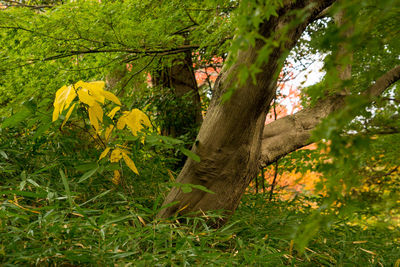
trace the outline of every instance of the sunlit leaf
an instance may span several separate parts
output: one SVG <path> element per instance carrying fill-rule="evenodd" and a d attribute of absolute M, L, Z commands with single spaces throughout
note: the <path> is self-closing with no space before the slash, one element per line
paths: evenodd
<path fill-rule="evenodd" d="M 76 104 L 75 102 L 69 109 L 61 126 L 61 128 L 63 127 L 68 120 L 70 116 L 71 115 L 74 108 Z"/>
<path fill-rule="evenodd" d="M 118 148 L 114 149 L 111 153 L 110 160 L 110 162 L 114 163 L 119 161 L 122 157 L 121 150 Z"/>
<path fill-rule="evenodd" d="M 109 100 L 113 102 L 118 105 L 121 105 L 121 103 L 119 99 L 112 93 L 108 91 L 103 90 L 102 92 L 101 92 L 104 97 Z"/>
<path fill-rule="evenodd" d="M 63 86 L 56 92 L 56 96 L 53 104 L 54 108 L 53 115 L 53 121 L 57 120 L 59 115 L 60 114 L 61 114 L 63 110 L 68 108 L 71 102 L 75 99 L 76 95 L 76 93 L 73 87 L 71 86 Z"/>
<path fill-rule="evenodd" d="M 136 136 L 139 131 L 143 129 L 143 125 L 150 127 L 151 127 L 151 124 L 149 119 L 145 113 L 138 109 L 132 109 L 134 110 L 130 111 L 124 119 L 126 123 L 126 124 L 130 129 L 132 133 L 132 135 Z"/>
<path fill-rule="evenodd" d="M 80 81 L 75 84 L 76 89 L 80 87 L 82 91 L 87 91 L 90 96 L 92 96 L 92 98 L 101 103 L 104 104 L 104 100 L 105 98 L 102 93 L 105 85 L 106 84 L 102 81 L 90 82 L 86 82 Z"/>
<path fill-rule="evenodd" d="M 122 153 L 123 158 L 128 167 L 135 173 L 138 175 L 139 175 L 139 173 L 134 163 L 129 157 L 126 153 Z"/>
<path fill-rule="evenodd" d="M 96 103 L 92 106 L 92 107 L 96 116 L 97 119 L 102 122 L 103 120 L 103 111 L 100 105 Z"/>
<path fill-rule="evenodd" d="M 109 125 L 106 130 L 105 133 L 105 139 L 107 143 L 108 141 L 110 136 L 114 128 L 114 127 L 113 125 Z"/>
<path fill-rule="evenodd" d="M 117 125 L 117 129 L 121 130 L 125 127 L 126 123 L 126 119 L 129 114 L 130 113 L 125 111 L 123 116 L 120 117 L 118 121 L 116 127 Z"/>
<path fill-rule="evenodd" d="M 112 119 L 113 119 L 117 111 L 120 110 L 120 107 L 116 107 L 112 109 L 107 115 L 109 117 Z"/>
<path fill-rule="evenodd" d="M 99 130 L 99 126 L 98 119 L 96 115 L 95 110 L 93 107 L 89 107 L 88 109 L 89 119 L 91 124 L 95 129 L 97 131 Z"/>
<path fill-rule="evenodd" d="M 99 160 L 100 160 L 106 156 L 110 150 L 112 148 L 108 147 L 101 153 L 101 154 L 99 158 Z"/>
<path fill-rule="evenodd" d="M 94 97 L 90 95 L 89 94 L 87 89 L 82 89 L 78 90 L 78 95 L 79 99 L 81 102 L 86 104 L 90 106 L 93 106 L 95 103 L 96 102 Z"/>

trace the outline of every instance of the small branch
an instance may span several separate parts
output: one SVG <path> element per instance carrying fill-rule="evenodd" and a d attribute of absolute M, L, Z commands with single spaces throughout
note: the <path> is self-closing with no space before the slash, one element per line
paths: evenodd
<path fill-rule="evenodd" d="M 272 182 L 271 187 L 269 199 L 269 201 L 272 201 L 273 193 L 276 183 L 276 181 L 278 173 L 278 169 L 279 165 L 278 164 L 278 159 L 275 163 L 274 173 L 274 177 Z"/>
<path fill-rule="evenodd" d="M 33 9 L 37 9 L 50 8 L 54 7 L 54 5 L 30 5 L 18 2 L 19 1 L 6 0 L 2 0 L 2 2 L 8 3 L 2 6 L 9 7 L 21 7 Z"/>
<path fill-rule="evenodd" d="M 135 76 L 141 73 L 142 72 L 153 62 L 157 55 L 154 55 L 150 61 L 142 68 L 136 72 L 132 74 L 130 78 L 128 79 L 117 93 L 116 95 L 119 96 L 120 96 L 120 95 L 123 90 L 129 83 L 133 78 Z"/>

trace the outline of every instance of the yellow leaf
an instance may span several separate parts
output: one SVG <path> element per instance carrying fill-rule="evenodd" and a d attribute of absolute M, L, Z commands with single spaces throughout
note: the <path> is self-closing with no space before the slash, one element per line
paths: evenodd
<path fill-rule="evenodd" d="M 80 81 L 75 84 L 76 88 L 77 87 L 88 90 L 89 94 L 97 101 L 104 104 L 104 99 L 107 99 L 119 105 L 121 105 L 121 103 L 119 99 L 112 93 L 108 91 L 104 90 L 105 84 L 103 81 L 87 82 Z"/>
<path fill-rule="evenodd" d="M 99 125 L 98 121 L 94 108 L 89 106 L 88 110 L 89 118 L 91 124 L 95 129 L 97 132 L 99 129 Z"/>
<path fill-rule="evenodd" d="M 108 147 L 101 153 L 101 154 L 99 158 L 99 160 L 100 160 L 106 156 L 110 150 L 112 148 Z"/>
<path fill-rule="evenodd" d="M 92 98 L 101 103 L 104 104 L 104 100 L 105 98 L 102 94 L 102 93 L 104 86 L 104 82 L 100 81 L 94 82 L 86 82 L 80 81 L 75 84 L 76 89 L 77 88 L 81 87 L 81 90 L 87 91 L 90 96 L 92 96 Z"/>
<path fill-rule="evenodd" d="M 124 120 L 126 124 L 130 129 L 133 135 L 136 136 L 139 131 L 143 129 L 143 125 L 150 127 L 151 127 L 151 124 L 149 119 L 146 114 L 141 111 L 138 109 L 134 109 L 128 113 Z"/>
<path fill-rule="evenodd" d="M 126 119 L 129 113 L 125 112 L 124 112 L 125 114 L 119 118 L 119 119 L 116 126 L 117 126 L 117 129 L 121 130 L 125 127 L 126 123 Z"/>
<path fill-rule="evenodd" d="M 102 92 L 101 90 L 101 94 L 107 99 L 113 102 L 118 105 L 121 105 L 121 103 L 119 99 L 112 93 L 108 91 L 103 90 Z"/>
<path fill-rule="evenodd" d="M 106 130 L 105 133 L 105 139 L 107 143 L 108 141 L 113 129 L 114 129 L 114 126 L 113 125 L 109 125 Z"/>
<path fill-rule="evenodd" d="M 40 214 L 40 212 L 26 208 L 22 206 L 16 202 L 12 201 L 13 200 L 8 200 L 9 202 L 22 209 L 28 211 L 38 214 Z"/>
<path fill-rule="evenodd" d="M 60 110 L 59 105 L 55 105 L 53 112 L 52 120 L 53 122 L 57 120 L 60 113 Z"/>
<path fill-rule="evenodd" d="M 107 115 L 109 117 L 112 119 L 113 119 L 117 111 L 120 110 L 120 107 L 116 107 L 112 109 Z"/>
<path fill-rule="evenodd" d="M 72 113 L 73 110 L 76 104 L 75 102 L 70 108 L 67 113 L 63 122 L 61 126 L 61 128 L 63 127 L 69 118 Z"/>
<path fill-rule="evenodd" d="M 138 171 L 133 161 L 129 158 L 127 154 L 123 152 L 122 155 L 124 160 L 127 165 L 132 171 L 138 175 L 139 175 Z"/>
<path fill-rule="evenodd" d="M 111 152 L 110 161 L 110 162 L 114 163 L 119 161 L 122 157 L 121 150 L 117 148 L 115 149 Z"/>
<path fill-rule="evenodd" d="M 75 99 L 76 95 L 76 93 L 73 87 L 71 86 L 63 86 L 56 92 L 56 96 L 53 104 L 55 109 L 54 108 L 53 115 L 53 121 L 57 120 L 59 115 L 60 114 L 61 114 L 63 110 L 68 108 L 71 102 Z"/>
<path fill-rule="evenodd" d="M 178 214 L 180 212 L 187 208 L 189 204 L 186 205 L 177 211 Z"/>
<path fill-rule="evenodd" d="M 92 107 L 96 116 L 98 120 L 102 122 L 103 120 L 103 111 L 100 105 L 96 103 L 92 106 Z"/>
<path fill-rule="evenodd" d="M 139 220 L 143 225 L 144 227 L 146 224 L 144 220 L 141 216 L 137 216 Z"/>
<path fill-rule="evenodd" d="M 88 90 L 85 88 L 81 89 L 77 92 L 79 98 L 81 102 L 86 104 L 90 106 L 93 106 L 95 103 L 95 98 L 93 96 L 89 95 Z"/>
<path fill-rule="evenodd" d="M 90 91 L 93 93 L 95 92 L 99 94 L 100 94 L 101 90 L 102 92 L 105 86 L 105 82 L 103 81 L 101 81 L 87 82 L 80 81 L 76 83 L 75 86 L 77 86 L 88 89 Z"/>
<path fill-rule="evenodd" d="M 117 185 L 120 183 L 120 178 L 121 176 L 119 171 L 118 170 L 114 170 L 114 176 L 112 180 L 113 183 Z"/>

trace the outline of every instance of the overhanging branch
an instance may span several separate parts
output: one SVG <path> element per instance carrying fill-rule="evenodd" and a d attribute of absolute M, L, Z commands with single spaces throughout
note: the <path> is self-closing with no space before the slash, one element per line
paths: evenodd
<path fill-rule="evenodd" d="M 311 143 L 310 139 L 311 133 L 320 122 L 324 118 L 335 111 L 341 108 L 345 105 L 345 95 L 336 94 L 319 101 L 314 107 L 305 109 L 296 113 L 296 114 L 287 116 L 277 120 L 265 126 L 262 139 L 261 159 L 260 166 L 267 166 L 274 162 L 278 159 L 294 151 Z M 371 102 L 382 93 L 390 86 L 400 79 L 400 66 L 396 66 L 376 80 L 376 82 L 372 85 L 363 93 Z"/>

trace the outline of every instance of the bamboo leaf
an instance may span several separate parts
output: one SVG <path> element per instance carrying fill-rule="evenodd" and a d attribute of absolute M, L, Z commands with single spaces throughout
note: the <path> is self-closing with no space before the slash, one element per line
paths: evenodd
<path fill-rule="evenodd" d="M 200 157 L 191 151 L 183 147 L 180 147 L 179 150 L 185 155 L 193 160 L 197 162 L 200 162 L 201 161 Z"/>
<path fill-rule="evenodd" d="M 61 176 L 64 187 L 66 192 L 67 198 L 69 202 L 71 208 L 73 208 L 73 203 L 72 196 L 71 194 L 69 185 L 66 177 L 65 174 L 62 169 L 59 169 L 59 172 Z"/>
<path fill-rule="evenodd" d="M 86 180 L 92 176 L 92 175 L 96 173 L 99 168 L 99 166 L 97 166 L 97 167 L 91 170 L 90 170 L 84 174 L 82 176 L 79 180 L 78 183 L 80 183 Z"/>

